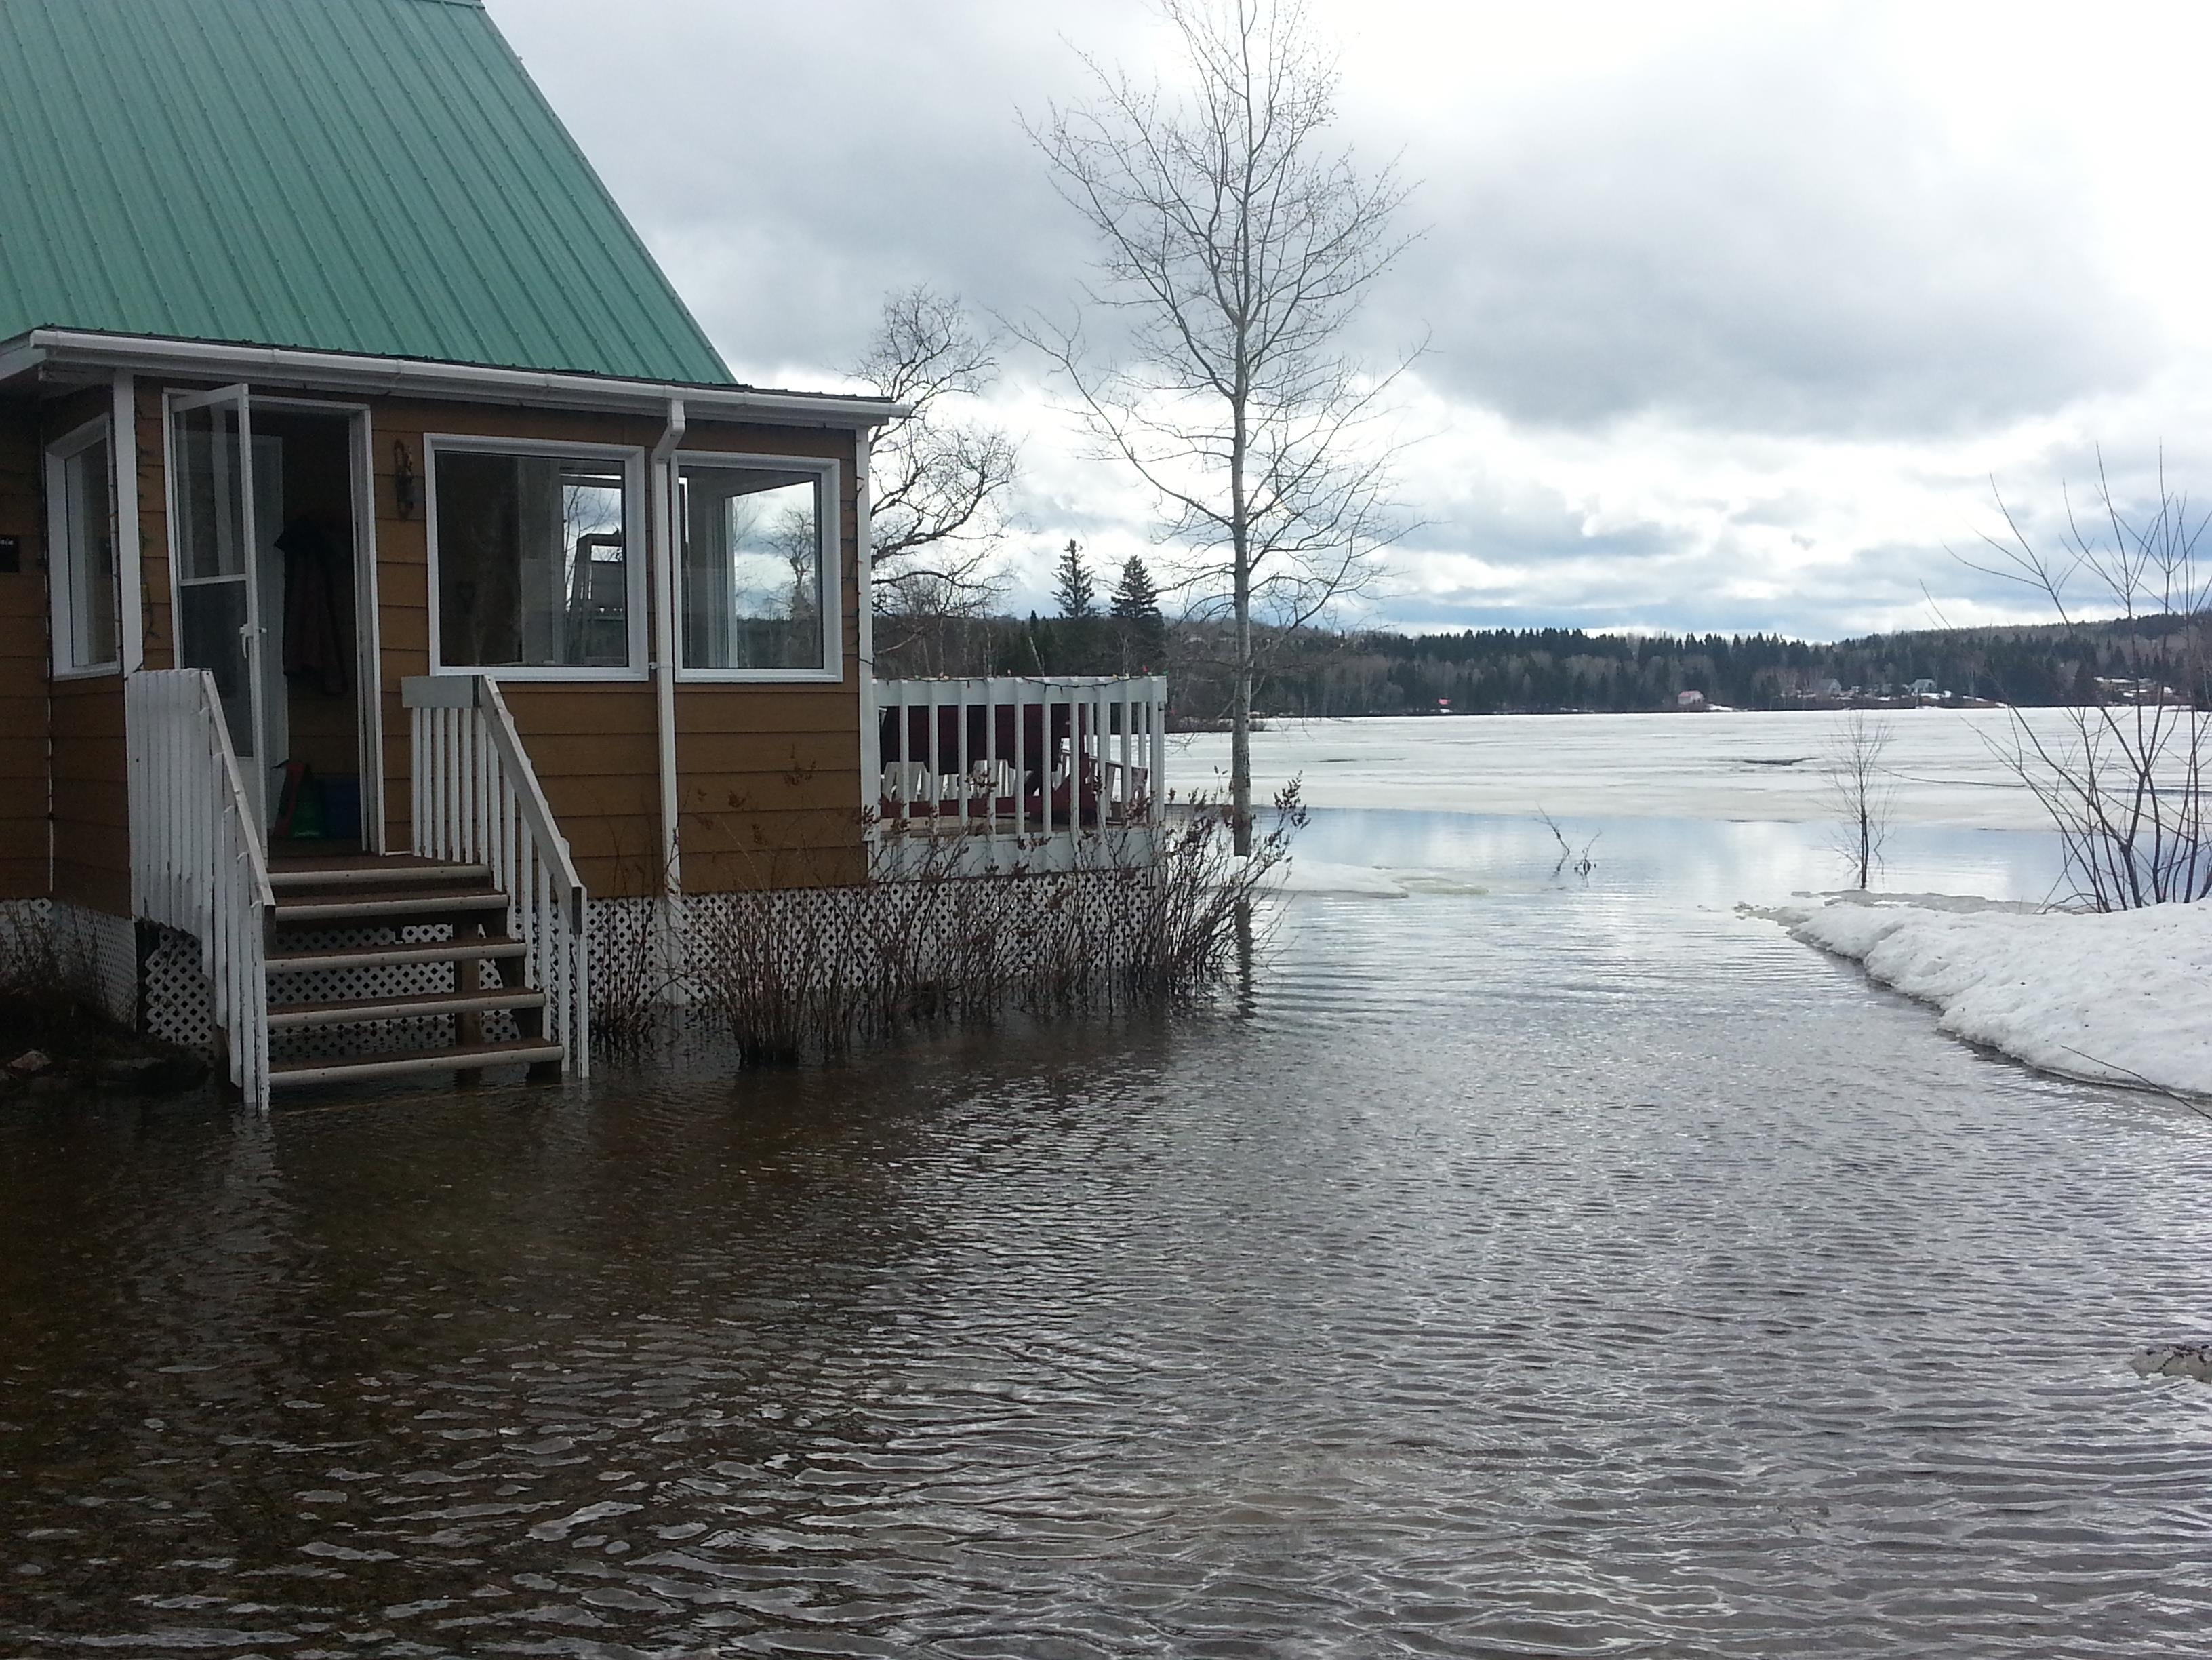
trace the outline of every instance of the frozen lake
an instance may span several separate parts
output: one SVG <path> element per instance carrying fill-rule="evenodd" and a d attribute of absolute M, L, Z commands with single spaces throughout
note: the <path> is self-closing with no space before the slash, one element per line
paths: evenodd
<path fill-rule="evenodd" d="M 396 1092 L 246 1118 L 216 1104 L 49 1104 L 0 1115 L 0 1652 L 256 1657 L 1105 1656 L 2157 1656 L 2197 1643 L 2212 1608 L 2212 1389 L 2130 1371 L 2136 1348 L 2212 1327 L 2212 1125 L 2160 1098 L 2047 1079 L 1941 1037 L 1927 1012 L 1735 909 L 1736 900 L 1834 879 L 1813 824 L 1692 811 L 1727 799 L 1787 804 L 1796 782 L 1737 770 L 1744 754 L 1813 753 L 1809 726 L 1722 719 L 1375 723 L 1267 736 L 1261 755 L 1316 781 L 1311 854 L 1407 872 L 1405 899 L 1290 898 L 1244 994 L 1212 1017 L 963 1035 L 811 1071 L 736 1075 L 695 1065 L 609 1072 L 584 1090 Z M 2046 839 L 1923 808 L 1906 836 L 1914 885 L 2023 891 L 2048 878 Z M 1508 783 L 1599 838 L 1588 877 L 1565 872 Z M 1935 800 L 1978 798 L 1957 745 L 1934 756 Z M 1558 794 L 1567 753 L 1601 757 L 1614 781 Z M 1394 811 L 1358 801 L 1361 781 L 1425 777 Z"/>
<path fill-rule="evenodd" d="M 1546 809 L 1557 816 L 1806 822 L 1822 819 L 1820 758 L 1832 751 L 1848 717 L 1841 712 L 1714 713 L 1692 714 L 1430 717 L 1279 723 L 1255 737 L 1255 782 L 1271 790 L 1296 774 L 1312 805 L 1513 816 Z M 2041 810 L 2004 769 L 2013 717 L 2007 710 L 1949 711 L 1933 708 L 1869 714 L 1893 735 L 1885 761 L 1895 781 L 1898 822 L 1965 829 L 2044 830 Z M 1228 738 L 1222 733 L 1178 738 L 1169 764 L 1178 789 L 1201 787 L 1227 774 Z M 2063 738 L 2063 712 L 2031 709 L 2023 716 L 2051 740 Z"/>

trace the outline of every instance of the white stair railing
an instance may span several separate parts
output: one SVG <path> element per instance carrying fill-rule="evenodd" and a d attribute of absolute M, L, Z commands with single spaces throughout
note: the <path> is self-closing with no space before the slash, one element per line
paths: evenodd
<path fill-rule="evenodd" d="M 266 1109 L 270 1092 L 266 928 L 274 903 L 264 843 L 247 797 L 212 674 L 196 668 L 138 672 L 125 678 L 125 697 L 133 905 L 137 915 L 194 937 L 200 943 L 202 970 L 210 984 L 214 1020 L 226 1038 L 230 1079 L 252 1107 Z"/>
<path fill-rule="evenodd" d="M 411 714 L 413 851 L 420 856 L 485 864 L 509 899 L 509 933 L 526 946 L 525 983 L 547 993 L 546 1036 L 564 1046 L 564 1068 L 588 1076 L 590 1009 L 586 893 L 495 679 L 487 675 L 441 675 L 404 678 L 402 702 Z"/>

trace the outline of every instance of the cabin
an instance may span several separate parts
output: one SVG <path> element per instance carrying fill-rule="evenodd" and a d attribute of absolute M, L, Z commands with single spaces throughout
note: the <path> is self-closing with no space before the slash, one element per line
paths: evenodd
<path fill-rule="evenodd" d="M 975 875 L 1147 859 L 1166 790 L 1158 679 L 883 683 L 873 679 L 869 575 L 869 445 L 903 410 L 881 398 L 739 385 L 477 0 L 6 0 L 0 15 L 0 903 L 80 939 L 118 1016 L 216 1052 L 248 1100 L 290 1086 L 413 1073 L 587 1072 L 593 989 L 640 934 L 721 893 L 851 889 L 902 877 L 921 848 L 952 846 Z"/>

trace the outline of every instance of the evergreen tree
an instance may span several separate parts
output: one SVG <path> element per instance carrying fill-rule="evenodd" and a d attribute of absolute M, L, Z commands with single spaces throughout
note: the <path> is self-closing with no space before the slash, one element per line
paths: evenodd
<path fill-rule="evenodd" d="M 1110 597 L 1110 614 L 1127 622 L 1161 618 L 1158 593 L 1141 557 L 1132 556 L 1123 565 L 1117 584 Z"/>
<path fill-rule="evenodd" d="M 1079 543 L 1071 538 L 1056 569 L 1055 594 L 1062 617 L 1075 621 L 1091 617 L 1097 614 L 1095 582 L 1081 557 Z"/>
<path fill-rule="evenodd" d="M 1157 590 L 1141 558 L 1133 556 L 1126 561 L 1109 600 L 1109 612 L 1115 622 L 1123 672 L 1158 672 L 1165 663 L 1167 633 Z"/>

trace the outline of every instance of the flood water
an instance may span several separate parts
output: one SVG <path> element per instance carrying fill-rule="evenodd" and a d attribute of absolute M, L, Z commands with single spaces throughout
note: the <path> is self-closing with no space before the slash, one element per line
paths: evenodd
<path fill-rule="evenodd" d="M 210 1104 L 45 1104 L 0 1115 L 0 1652 L 309 1656 L 2154 1655 L 2197 1639 L 2212 1612 L 2212 1388 L 2131 1373 L 2136 1347 L 2212 1329 L 2212 1125 L 2158 1098 L 2044 1079 L 1939 1036 L 1930 1015 L 1733 908 L 1824 877 L 1816 827 L 1635 817 L 1565 823 L 1595 842 L 1589 875 L 1562 871 L 1542 826 L 1495 815 L 1323 810 L 1306 834 L 1314 855 L 1401 872 L 1409 897 L 1288 899 L 1248 995 L 1211 1017 L 952 1038 L 819 1071 L 735 1076 L 672 1067 L 598 1077 L 588 1088 L 332 1096 L 258 1119 Z M 1899 850 L 1911 885 L 2030 895 L 2052 875 L 2043 840 L 1923 824 Z"/>

